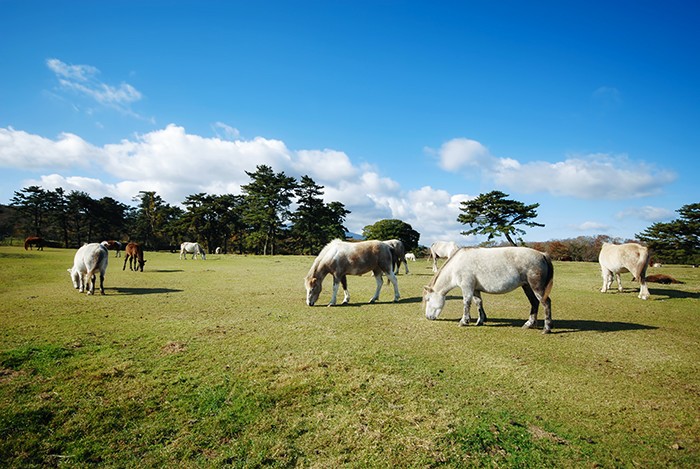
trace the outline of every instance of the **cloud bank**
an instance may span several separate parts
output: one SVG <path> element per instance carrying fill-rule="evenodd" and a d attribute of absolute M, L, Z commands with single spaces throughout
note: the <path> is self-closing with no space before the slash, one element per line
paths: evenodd
<path fill-rule="evenodd" d="M 140 190 L 155 191 L 171 204 L 178 204 L 189 195 L 201 192 L 216 194 L 239 194 L 241 185 L 250 183 L 248 173 L 263 164 L 297 178 L 307 174 L 324 187 L 326 201 L 340 201 L 351 211 L 346 224 L 351 231 L 360 232 L 363 227 L 385 218 L 399 218 L 421 233 L 421 243 L 427 245 L 436 240 L 444 239 L 466 244 L 475 241 L 459 234 L 465 227 L 456 221 L 461 201 L 473 198 L 476 194 L 455 194 L 429 186 L 406 190 L 397 181 L 383 175 L 370 164 L 356 165 L 345 152 L 332 149 L 291 150 L 283 141 L 260 137 L 240 139 L 234 128 L 220 122 L 212 126 L 224 133 L 212 138 L 188 133 L 183 127 L 172 124 L 161 129 L 103 146 L 95 146 L 74 134 L 64 133 L 53 139 L 9 128 L 0 128 L 0 167 L 45 174 L 22 182 L 24 186 L 34 184 L 50 189 L 58 187 L 87 192 L 96 198 L 108 196 L 129 204 Z M 439 165 L 449 171 L 469 171 L 491 179 L 495 187 L 509 188 L 517 193 L 540 192 L 586 199 L 633 198 L 658 191 L 676 176 L 624 157 L 593 155 L 583 158 L 570 158 L 558 163 L 537 162 L 523 163 L 513 159 L 495 157 L 478 141 L 453 138 L 434 153 L 440 158 Z M 618 215 L 650 218 L 667 215 L 667 211 L 646 207 Z M 77 67 L 64 70 L 66 76 L 80 77 L 93 72 Z M 582 230 L 605 229 L 605 225 L 589 221 L 579 226 Z"/>
<path fill-rule="evenodd" d="M 496 186 L 523 193 L 547 193 L 557 196 L 564 196 L 582 199 L 610 199 L 614 200 L 645 197 L 659 193 L 663 186 L 674 181 L 677 176 L 672 172 L 658 169 L 643 162 L 633 161 L 625 155 L 593 154 L 569 157 L 563 161 L 555 162 L 534 161 L 522 163 L 514 159 L 493 156 L 481 143 L 468 139 L 453 139 L 443 144 L 439 150 L 431 152 L 438 155 L 440 167 L 448 171 L 467 174 L 476 171 L 484 178 L 490 179 Z"/>

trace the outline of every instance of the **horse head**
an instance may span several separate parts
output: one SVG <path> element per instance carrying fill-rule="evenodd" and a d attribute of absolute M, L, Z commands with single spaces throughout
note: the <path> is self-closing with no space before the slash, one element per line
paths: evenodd
<path fill-rule="evenodd" d="M 305 278 L 305 284 L 307 295 L 306 301 L 308 306 L 313 306 L 318 299 L 322 289 L 322 283 L 315 277 L 311 276 Z"/>
<path fill-rule="evenodd" d="M 426 307 L 426 319 L 433 320 L 437 318 L 441 312 L 444 306 L 445 302 L 445 296 L 438 294 L 433 288 L 429 286 L 424 286 L 423 301 Z"/>

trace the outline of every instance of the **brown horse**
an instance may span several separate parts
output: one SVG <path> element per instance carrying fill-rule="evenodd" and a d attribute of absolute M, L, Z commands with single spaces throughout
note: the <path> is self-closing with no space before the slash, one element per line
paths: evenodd
<path fill-rule="evenodd" d="M 115 257 L 121 257 L 120 251 L 121 251 L 123 246 L 121 242 L 114 240 L 107 240 L 100 243 L 104 246 L 109 250 L 117 251 Z"/>
<path fill-rule="evenodd" d="M 135 271 L 139 271 L 143 272 L 144 264 L 147 262 L 144 259 L 143 249 L 141 245 L 131 242 L 126 245 L 125 252 L 123 269 L 124 271 L 126 267 L 127 259 L 129 262 L 130 270 Z"/>
<path fill-rule="evenodd" d="M 43 250 L 45 243 L 44 239 L 40 237 L 36 236 L 26 237 L 24 244 L 24 250 L 31 249 L 32 246 L 36 246 L 38 251 L 39 250 Z"/>

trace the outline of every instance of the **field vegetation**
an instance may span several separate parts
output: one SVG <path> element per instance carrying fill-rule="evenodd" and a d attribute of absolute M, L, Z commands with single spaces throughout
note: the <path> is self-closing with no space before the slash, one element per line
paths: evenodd
<path fill-rule="evenodd" d="M 0 259 L 0 465 L 16 467 L 47 466 L 193 466 L 436 467 L 699 467 L 700 459 L 700 269 L 668 265 L 649 272 L 669 274 L 684 284 L 650 285 L 651 300 L 638 300 L 637 285 L 625 274 L 625 292 L 600 293 L 601 280 L 597 263 L 555 262 L 552 335 L 519 328 L 527 320 L 528 302 L 520 290 L 507 295 L 483 295 L 489 320 L 484 327 L 457 327 L 462 311 L 461 292 L 453 290 L 440 320 L 427 322 L 421 309 L 421 291 L 433 275 L 426 260 L 410 263 L 411 275 L 399 275 L 402 301 L 391 304 L 391 288 L 384 287 L 378 304 L 366 304 L 376 285 L 369 276 L 348 278 L 352 305 L 330 308 L 305 306 L 303 280 L 313 257 L 209 255 L 206 261 L 179 260 L 177 254 L 147 251 L 145 272 L 122 271 L 122 260 L 110 256 L 105 297 L 80 294 L 72 288 L 67 271 L 75 250 L 47 248 L 42 252 L 1 246 Z M 331 282 L 327 277 L 319 303 L 328 302 Z"/>

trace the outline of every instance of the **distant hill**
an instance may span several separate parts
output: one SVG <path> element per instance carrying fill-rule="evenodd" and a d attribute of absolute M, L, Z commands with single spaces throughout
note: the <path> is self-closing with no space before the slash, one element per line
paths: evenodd
<path fill-rule="evenodd" d="M 363 235 L 352 232 L 347 232 L 345 233 L 346 239 L 357 240 L 364 240 L 364 236 L 361 236 Z"/>

